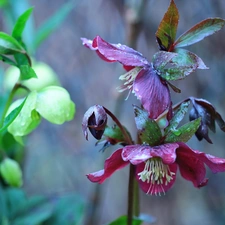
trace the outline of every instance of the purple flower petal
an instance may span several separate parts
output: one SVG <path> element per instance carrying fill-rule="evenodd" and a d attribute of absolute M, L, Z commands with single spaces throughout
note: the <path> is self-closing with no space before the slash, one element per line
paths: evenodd
<path fill-rule="evenodd" d="M 177 149 L 177 159 L 176 161 L 179 166 L 180 172 L 182 177 L 187 180 L 191 181 L 195 187 L 201 187 L 205 185 L 206 185 L 208 180 L 205 178 L 206 172 L 206 170 L 203 162 L 197 157 L 196 156 L 195 152 L 186 145 L 182 143 L 181 147 Z"/>
<path fill-rule="evenodd" d="M 158 157 L 161 158 L 164 164 L 171 164 L 175 162 L 176 158 L 176 150 L 179 146 L 178 144 L 174 143 L 169 143 L 171 144 L 166 144 L 158 146 L 152 147 L 151 147 L 147 145 L 129 145 L 124 147 L 122 153 L 122 159 L 125 161 L 130 161 L 133 165 L 137 165 L 149 159 L 154 157 Z"/>
<path fill-rule="evenodd" d="M 225 170 L 225 159 L 220 158 L 213 156 L 209 154 L 201 153 L 203 152 L 194 151 L 197 156 L 198 154 L 199 159 L 203 162 L 211 169 L 213 173 L 222 172 L 224 172 Z"/>
<path fill-rule="evenodd" d="M 167 84 L 162 82 L 159 76 L 157 75 L 155 70 L 150 66 L 150 67 L 142 69 L 139 73 L 134 81 L 133 88 L 134 91 L 137 97 L 141 102 L 143 106 L 149 113 L 149 117 L 153 119 L 155 119 L 169 107 L 171 101 L 170 98 L 170 93 Z"/>
<path fill-rule="evenodd" d="M 84 45 L 92 50 L 96 50 L 97 54 L 104 60 L 108 62 L 114 62 L 118 61 L 119 62 L 125 66 L 133 67 L 137 66 L 144 67 L 149 65 L 149 63 L 147 59 L 140 53 L 129 47 L 125 45 L 119 44 L 111 44 L 102 39 L 100 36 L 98 36 L 94 38 L 93 43 L 92 41 L 85 38 L 82 38 L 83 43 Z"/>
<path fill-rule="evenodd" d="M 130 163 L 128 162 L 123 161 L 122 156 L 121 158 L 122 149 L 118 149 L 107 159 L 106 160 L 104 166 L 104 170 L 96 171 L 98 172 L 92 173 L 87 175 L 88 179 L 93 182 L 97 182 L 101 184 L 102 183 L 116 171 L 116 170 L 121 169 Z"/>

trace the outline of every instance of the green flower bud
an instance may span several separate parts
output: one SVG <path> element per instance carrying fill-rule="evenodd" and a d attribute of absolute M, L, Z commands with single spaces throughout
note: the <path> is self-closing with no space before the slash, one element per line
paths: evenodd
<path fill-rule="evenodd" d="M 37 76 L 37 78 L 32 78 L 28 80 L 24 80 L 20 83 L 22 84 L 32 91 L 35 90 L 39 91 L 40 90 L 45 87 L 52 85 L 58 85 L 60 84 L 56 74 L 55 73 L 48 65 L 42 62 L 38 62 L 34 61 L 32 63 L 32 67 L 35 72 Z M 15 84 L 18 80 L 20 75 L 20 71 L 17 67 L 13 66 L 10 66 L 6 71 L 6 75 L 4 81 L 4 86 L 6 90 L 11 90 Z"/>
<path fill-rule="evenodd" d="M 54 86 L 50 86 L 45 88 L 38 92 L 36 106 L 36 111 L 44 118 L 52 123 L 57 124 L 61 124 L 65 122 L 65 121 L 69 121 L 73 119 L 75 111 L 75 104 L 71 101 L 69 93 L 63 88 L 62 87 Z"/>
<path fill-rule="evenodd" d="M 20 187 L 22 184 L 23 183 L 22 178 L 22 172 L 18 163 L 15 161 L 9 158 L 5 158 L 0 164 L 0 172 L 2 177 L 6 183 L 12 186 L 16 187 Z"/>
<path fill-rule="evenodd" d="M 28 134 L 38 126 L 41 120 L 40 116 L 36 110 L 35 111 L 37 98 L 37 93 L 38 92 L 34 91 L 29 94 L 25 103 L 21 111 L 14 121 L 9 125 L 8 130 L 12 135 L 16 137 L 19 136 L 23 136 Z M 15 108 L 22 103 L 23 99 L 20 99 L 16 101 L 9 107 L 8 114 Z"/>

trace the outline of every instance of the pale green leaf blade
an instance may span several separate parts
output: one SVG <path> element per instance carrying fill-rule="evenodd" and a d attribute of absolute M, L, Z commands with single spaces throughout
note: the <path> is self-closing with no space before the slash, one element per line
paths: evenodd
<path fill-rule="evenodd" d="M 192 120 L 191 122 L 185 124 L 179 128 L 173 131 L 171 129 L 168 133 L 164 141 L 166 143 L 183 142 L 185 143 L 186 142 L 193 136 L 199 127 L 200 126 L 201 118 L 197 118 L 199 119 Z"/>
<path fill-rule="evenodd" d="M 211 35 L 222 29 L 222 28 L 225 24 L 225 20 L 220 18 L 209 18 L 202 21 L 191 28 L 179 37 L 174 44 L 174 46 L 175 48 L 188 46 L 200 41 L 206 37 Z"/>
<path fill-rule="evenodd" d="M 186 101 L 188 102 L 183 102 L 180 106 L 176 113 L 174 115 L 172 119 L 170 120 L 169 125 L 165 130 L 165 134 L 166 134 L 171 130 L 175 130 L 184 117 L 188 110 L 189 104 L 190 106 L 190 101 Z"/>
<path fill-rule="evenodd" d="M 20 80 L 27 80 L 31 78 L 37 78 L 37 76 L 35 72 L 32 67 L 31 67 L 28 65 L 22 65 L 19 67 L 20 71 Z"/>
<path fill-rule="evenodd" d="M 30 16 L 33 10 L 33 6 L 32 8 L 30 8 L 23 13 L 17 20 L 12 32 L 12 35 L 15 39 L 20 40 L 22 36 L 23 31 L 25 27 L 26 23 Z"/>
<path fill-rule="evenodd" d="M 3 32 L 0 32 L 0 54 L 12 55 L 16 53 L 25 53 L 24 49 L 23 48 L 16 39 L 9 35 Z"/>

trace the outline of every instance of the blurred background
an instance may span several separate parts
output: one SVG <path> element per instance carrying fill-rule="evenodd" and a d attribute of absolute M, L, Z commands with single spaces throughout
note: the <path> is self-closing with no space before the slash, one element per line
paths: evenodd
<path fill-rule="evenodd" d="M 35 60 L 48 64 L 54 71 L 63 87 L 67 89 L 76 105 L 77 111 L 74 120 L 59 126 L 51 124 L 43 119 L 39 127 L 26 138 L 25 151 L 25 157 L 23 162 L 24 180 L 23 188 L 28 196 L 41 195 L 50 197 L 74 194 L 78 197 L 77 204 L 81 204 L 79 224 L 86 225 L 99 225 L 106 224 L 121 215 L 126 214 L 127 200 L 128 168 L 118 171 L 101 185 L 91 183 L 85 175 L 103 168 L 104 160 L 112 153 L 113 149 L 109 149 L 104 153 L 99 152 L 100 147 L 95 145 L 95 140 L 90 135 L 88 143 L 82 135 L 81 124 L 83 115 L 88 108 L 95 104 L 103 105 L 117 114 L 123 124 L 129 128 L 135 139 L 135 128 L 132 104 L 140 104 L 132 94 L 125 102 L 126 94 L 117 93 L 116 87 L 122 85 L 118 78 L 124 71 L 121 65 L 117 63 L 107 63 L 103 61 L 93 52 L 83 46 L 80 37 L 92 39 L 97 35 L 112 43 L 128 44 L 144 54 L 144 56 L 150 60 L 158 48 L 155 37 L 155 33 L 160 22 L 169 5 L 170 0 L 151 0 L 147 1 L 123 0 L 68 1 L 62 0 L 36 1 L 32 0 L 8 1 L 1 0 L 0 17 L 0 30 L 10 34 L 16 18 L 29 7 L 33 6 L 34 10 L 25 31 L 24 40 Z M 173 188 L 162 197 L 149 196 L 141 192 L 141 212 L 150 214 L 157 219 L 154 224 L 181 225 L 196 225 L 200 224 L 209 225 L 225 225 L 225 174 L 213 174 L 207 169 L 208 185 L 198 190 L 189 182 L 182 179 L 179 174 L 176 182 Z M 212 103 L 225 119 L 225 28 L 223 30 L 194 45 L 186 48 L 202 58 L 210 70 L 198 70 L 184 80 L 173 83 L 182 90 L 181 94 L 171 92 L 174 104 L 179 101 L 189 96 L 204 98 Z M 225 18 L 225 0 L 191 0 L 187 1 L 175 0 L 180 16 L 177 37 L 198 22 L 209 17 L 220 17 Z M 210 145 L 204 140 L 199 143 L 194 136 L 189 142 L 190 147 L 221 157 L 225 157 L 225 136 L 217 126 L 217 134 L 209 133 L 214 144 Z M 39 43 L 34 44 L 33 41 L 37 30 L 54 16 L 51 25 L 54 29 Z M 6 67 L 1 63 L 1 82 L 4 83 Z"/>

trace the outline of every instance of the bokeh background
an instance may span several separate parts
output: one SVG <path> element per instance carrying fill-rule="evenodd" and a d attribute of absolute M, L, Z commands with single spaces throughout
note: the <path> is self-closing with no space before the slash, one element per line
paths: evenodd
<path fill-rule="evenodd" d="M 124 73 L 122 66 L 117 63 L 107 63 L 98 58 L 95 53 L 83 47 L 80 38 L 85 37 L 92 39 L 97 35 L 112 43 L 132 44 L 139 51 L 150 60 L 153 55 L 158 49 L 155 39 L 155 32 L 169 4 L 169 0 L 146 0 L 140 14 L 136 14 L 140 1 L 130 0 L 97 0 L 93 1 L 89 0 L 78 1 L 74 0 L 71 4 L 71 10 L 60 25 L 42 43 L 32 54 L 35 59 L 46 63 L 55 71 L 62 86 L 68 90 L 72 99 L 76 104 L 77 111 L 74 120 L 59 126 L 51 124 L 44 120 L 39 127 L 26 138 L 26 153 L 23 166 L 24 174 L 24 188 L 29 195 L 43 194 L 47 196 L 60 195 L 75 193 L 84 200 L 85 206 L 81 224 L 100 225 L 105 224 L 126 213 L 127 199 L 128 167 L 119 171 L 101 185 L 89 182 L 85 175 L 103 168 L 104 160 L 112 153 L 113 149 L 109 149 L 104 153 L 99 152 L 100 147 L 95 145 L 95 139 L 90 137 L 88 142 L 84 139 L 81 128 L 81 123 L 83 115 L 88 108 L 95 104 L 101 104 L 117 114 L 124 125 L 128 127 L 135 139 L 135 128 L 132 104 L 140 104 L 132 94 L 128 100 L 124 101 L 126 95 L 118 93 L 116 89 L 121 83 L 118 79 L 119 75 Z M 200 224 L 209 225 L 225 225 L 225 174 L 213 174 L 208 169 L 209 184 L 201 189 L 197 189 L 189 182 L 182 179 L 179 174 L 174 187 L 162 197 L 148 196 L 140 191 L 141 203 L 141 211 L 152 215 L 157 221 L 153 224 L 162 225 L 196 225 Z M 203 59 L 209 70 L 198 70 L 185 79 L 174 83 L 182 90 L 181 95 L 171 92 L 174 103 L 190 96 L 205 98 L 212 103 L 225 118 L 225 29 L 188 48 Z M 188 0 L 190 1 L 176 0 L 180 15 L 177 37 L 198 22 L 209 17 L 220 17 L 225 18 L 225 0 Z M 19 0 L 14 11 L 14 19 L 30 6 L 34 6 L 33 14 L 26 29 L 25 38 L 29 44 L 36 29 L 68 2 L 64 0 L 50 1 L 41 0 L 37 1 L 33 0 L 25 1 Z M 200 142 L 194 137 L 189 141 L 190 147 L 221 157 L 225 157 L 225 137 L 217 126 L 217 134 L 209 133 L 214 144 L 210 145 L 204 140 Z M 0 31 L 11 33 L 12 24 L 6 14 L 6 10 L 0 9 Z M 135 46 L 130 37 L 132 26 L 137 26 L 140 32 Z"/>

